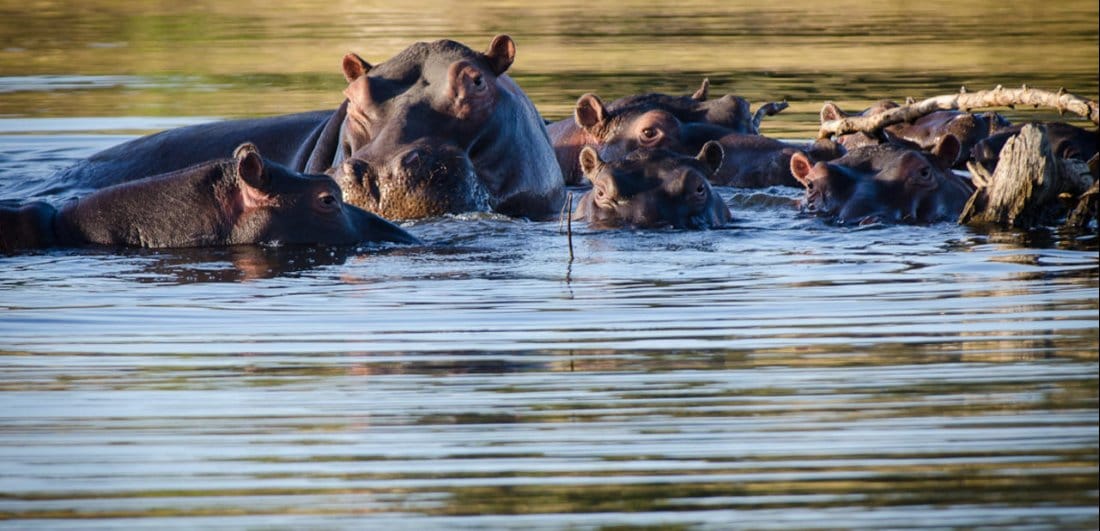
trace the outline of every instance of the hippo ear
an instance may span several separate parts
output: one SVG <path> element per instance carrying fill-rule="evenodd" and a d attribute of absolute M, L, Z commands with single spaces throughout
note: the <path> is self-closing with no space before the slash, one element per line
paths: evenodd
<path fill-rule="evenodd" d="M 933 149 L 932 152 L 938 166 L 942 169 L 948 169 L 955 165 L 957 159 L 961 152 L 961 145 L 958 139 L 952 134 L 946 134 L 940 140 Z"/>
<path fill-rule="evenodd" d="M 793 177 L 805 187 L 809 180 L 809 176 L 812 172 L 813 167 L 813 163 L 805 153 L 801 151 L 797 151 L 791 156 L 790 163 L 790 170 Z"/>
<path fill-rule="evenodd" d="M 704 163 L 710 170 L 712 174 L 716 173 L 721 167 L 725 155 L 724 150 L 717 141 L 712 140 L 706 142 L 702 147 L 696 158 Z"/>
<path fill-rule="evenodd" d="M 821 123 L 842 119 L 847 117 L 848 115 L 832 102 L 826 102 L 820 112 L 820 119 Z"/>
<path fill-rule="evenodd" d="M 704 78 L 699 89 L 694 92 L 691 97 L 694 101 L 702 102 L 707 100 L 709 91 L 709 78 Z"/>
<path fill-rule="evenodd" d="M 344 56 L 342 63 L 342 68 L 347 82 L 351 82 L 367 74 L 372 67 L 370 64 L 355 53 L 349 53 Z"/>
<path fill-rule="evenodd" d="M 485 55 L 489 62 L 491 68 L 495 75 L 500 75 L 507 71 L 514 62 L 516 51 L 516 47 L 514 42 L 510 36 L 502 34 L 493 38 Z"/>
<path fill-rule="evenodd" d="M 607 121 L 607 114 L 604 105 L 598 96 L 592 93 L 588 93 L 581 96 L 578 100 L 575 107 L 574 117 L 577 124 L 588 132 Z"/>
<path fill-rule="evenodd" d="M 601 160 L 597 151 L 592 146 L 584 146 L 580 153 L 579 160 L 580 166 L 586 177 L 592 178 L 605 163 Z"/>
<path fill-rule="evenodd" d="M 234 153 L 237 163 L 237 173 L 240 179 L 253 188 L 261 190 L 265 188 L 267 184 L 267 179 L 262 158 L 257 148 L 251 143 L 244 143 L 237 147 Z"/>

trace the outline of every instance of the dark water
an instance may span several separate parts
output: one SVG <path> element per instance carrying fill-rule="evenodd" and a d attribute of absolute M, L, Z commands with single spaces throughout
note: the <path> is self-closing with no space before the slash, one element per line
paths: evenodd
<path fill-rule="evenodd" d="M 559 224 L 470 215 L 407 224 L 425 246 L 344 249 L 244 248 L 165 251 L 57 250 L 0 258 L 0 529 L 314 529 L 935 528 L 1096 529 L 1098 513 L 1098 247 L 1096 233 L 982 231 L 946 224 L 923 227 L 835 227 L 796 214 L 793 190 L 722 190 L 738 220 L 723 231 L 595 231 L 575 224 L 573 262 Z M 758 102 L 787 98 L 792 108 L 765 124 L 766 134 L 808 139 L 824 100 L 859 109 L 878 98 L 927 97 L 958 89 L 1026 83 L 1097 97 L 1097 7 L 1094 2 L 833 4 L 682 3 L 673 8 L 640 3 L 490 4 L 296 4 L 275 10 L 247 1 L 177 5 L 87 2 L 0 3 L 0 199 L 46 195 L 51 171 L 142 132 L 225 117 L 253 116 L 335 106 L 340 96 L 339 58 L 350 49 L 379 61 L 413 41 L 449 36 L 481 48 L 494 33 L 510 32 L 520 46 L 514 74 L 547 116 L 561 118 L 584 91 L 612 97 L 645 90 L 689 92 L 707 75 L 716 93 L 734 91 Z"/>

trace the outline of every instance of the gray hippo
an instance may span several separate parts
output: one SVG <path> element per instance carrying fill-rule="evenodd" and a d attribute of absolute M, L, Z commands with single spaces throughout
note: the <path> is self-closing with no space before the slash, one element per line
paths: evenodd
<path fill-rule="evenodd" d="M 173 172 L 110 186 L 85 197 L 68 202 L 58 210 L 43 201 L 23 206 L 0 208 L 0 249 L 9 252 L 20 249 L 96 244 L 130 247 L 164 248 L 218 246 L 259 243 L 348 245 L 369 241 L 416 243 L 416 239 L 402 229 L 375 215 L 344 203 L 339 187 L 327 176 L 299 174 L 262 157 L 254 145 L 247 143 L 236 148 L 233 158 L 210 161 Z"/>
<path fill-rule="evenodd" d="M 887 223 L 928 223 L 957 219 L 974 189 L 968 179 L 953 173 L 950 169 L 960 150 L 960 143 L 952 136 L 947 134 L 930 154 L 912 145 L 894 142 L 855 148 L 840 158 L 830 162 L 814 162 L 798 151 L 791 157 L 791 172 L 805 188 L 802 210 L 842 224 L 882 222 Z"/>
<path fill-rule="evenodd" d="M 599 229 L 625 227 L 643 228 L 656 227 L 669 227 L 683 229 L 704 229 L 722 226 L 730 220 L 730 213 L 726 205 L 710 186 L 709 178 L 721 166 L 723 155 L 721 146 L 715 142 L 707 142 L 695 158 L 665 149 L 644 149 L 635 151 L 615 161 L 608 162 L 601 159 L 595 147 L 587 146 L 582 149 L 579 162 L 593 186 L 579 200 L 573 219 L 586 221 L 590 227 Z"/>
<path fill-rule="evenodd" d="M 543 121 L 528 97 L 505 73 L 515 59 L 515 45 L 511 38 L 502 34 L 493 39 L 484 54 L 451 40 L 415 43 L 388 60 L 374 66 L 352 53 L 344 57 L 342 67 L 347 82 L 346 99 L 336 111 L 319 111 L 257 119 L 224 121 L 175 129 L 136 139 L 101 152 L 58 173 L 58 181 L 74 188 L 97 188 L 174 170 L 218 157 L 244 141 L 252 141 L 268 158 L 295 170 L 313 174 L 326 173 L 366 144 L 385 140 L 374 148 L 377 157 L 390 157 L 409 150 L 411 144 L 440 140 L 465 150 L 494 210 L 510 215 L 543 218 L 557 214 L 564 198 L 563 180 Z"/>

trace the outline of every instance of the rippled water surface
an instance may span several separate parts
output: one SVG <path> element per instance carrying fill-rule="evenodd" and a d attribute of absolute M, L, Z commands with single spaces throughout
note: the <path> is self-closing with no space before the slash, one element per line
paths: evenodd
<path fill-rule="evenodd" d="M 300 249 L 261 247 L 173 251 L 53 250 L 0 258 L 0 529 L 258 529 L 989 528 L 1094 528 L 1098 527 L 1098 245 L 1096 233 L 982 231 L 953 225 L 836 227 L 797 214 L 794 189 L 721 189 L 737 220 L 714 231 L 595 231 L 573 225 L 574 260 L 560 225 L 475 214 L 407 224 L 425 246 Z M 1097 97 L 1097 7 L 1095 2 L 861 3 L 574 3 L 298 3 L 272 10 L 267 3 L 36 2 L 33 7 L 0 0 L 0 199 L 46 198 L 52 171 L 141 133 L 217 119 L 334 107 L 340 100 L 339 58 L 350 49 L 378 62 L 416 40 L 452 37 L 481 49 L 495 33 L 511 33 L 520 47 L 513 73 L 548 118 L 561 118 L 584 91 L 612 98 L 641 91 L 690 92 L 707 75 L 714 94 L 733 91 L 757 102 L 788 99 L 792 108 L 764 123 L 765 134 L 809 139 L 824 101 L 858 109 L 879 98 L 928 97 L 955 90 L 1025 83 Z M 1016 110 L 1010 116 L 1046 117 L 1042 112 Z"/>

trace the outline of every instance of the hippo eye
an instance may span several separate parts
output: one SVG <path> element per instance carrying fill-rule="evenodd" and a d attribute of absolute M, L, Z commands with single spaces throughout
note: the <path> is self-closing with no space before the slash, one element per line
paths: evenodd
<path fill-rule="evenodd" d="M 325 191 L 318 196 L 318 202 L 321 209 L 327 211 L 335 210 L 339 208 L 339 201 L 336 196 Z"/>
<path fill-rule="evenodd" d="M 641 131 L 643 138 L 648 139 L 652 139 L 656 138 L 658 134 L 658 129 L 651 127 L 647 127 Z"/>
<path fill-rule="evenodd" d="M 706 187 L 702 184 L 699 184 L 696 189 L 695 191 L 696 195 L 701 195 L 699 196 L 705 195 L 706 191 Z"/>
<path fill-rule="evenodd" d="M 479 76 L 474 77 L 473 82 L 474 86 L 480 88 L 484 83 L 483 78 L 481 75 L 477 75 Z"/>

